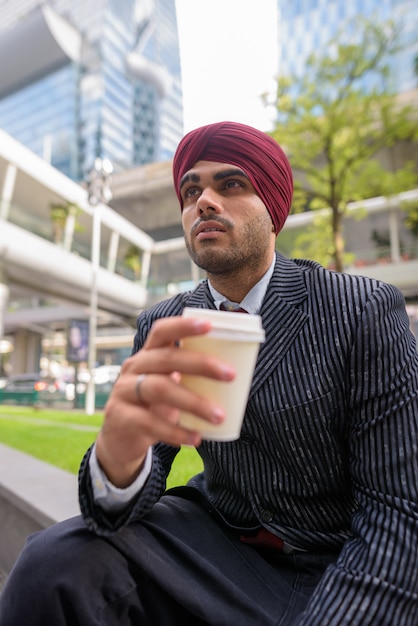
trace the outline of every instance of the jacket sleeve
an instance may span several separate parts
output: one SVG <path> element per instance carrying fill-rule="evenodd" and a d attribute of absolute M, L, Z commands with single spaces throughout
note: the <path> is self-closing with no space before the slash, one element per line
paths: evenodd
<path fill-rule="evenodd" d="M 157 444 L 153 450 L 151 473 L 140 492 L 117 514 L 107 512 L 97 505 L 94 499 L 89 468 L 89 460 L 91 452 L 90 447 L 82 461 L 79 472 L 79 501 L 81 513 L 88 527 L 98 535 L 107 536 L 116 532 L 125 525 L 144 516 L 148 513 L 164 492 L 166 487 L 166 480 L 171 468 L 172 463 L 179 449 L 163 444 Z M 146 312 L 138 317 L 138 328 L 134 341 L 132 354 L 140 350 L 144 342 L 150 326 L 150 322 Z"/>
<path fill-rule="evenodd" d="M 357 507 L 352 519 L 352 537 L 346 542 L 336 563 L 328 568 L 304 613 L 298 621 L 298 626 L 414 626 L 418 623 L 418 357 L 415 341 L 411 333 L 402 295 L 394 287 L 380 284 L 370 297 L 360 316 L 347 366 L 350 416 L 349 431 L 349 460 L 352 485 Z"/>
<path fill-rule="evenodd" d="M 81 464 L 79 475 L 79 502 L 82 515 L 89 529 L 101 536 L 109 536 L 131 522 L 139 519 L 148 513 L 164 492 L 166 485 L 166 479 L 171 467 L 172 462 L 179 450 L 159 443 L 153 451 L 151 473 L 141 491 L 117 514 L 107 512 L 97 505 L 94 499 L 89 468 L 89 460 L 91 452 L 91 447 L 87 452 Z"/>

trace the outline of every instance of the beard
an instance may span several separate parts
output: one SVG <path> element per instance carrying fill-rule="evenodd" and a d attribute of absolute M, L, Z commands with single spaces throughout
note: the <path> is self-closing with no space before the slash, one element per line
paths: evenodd
<path fill-rule="evenodd" d="M 190 257 L 195 264 L 209 274 L 221 276 L 229 274 L 241 268 L 246 261 L 243 254 L 243 250 L 237 250 L 231 247 L 226 250 L 220 250 L 208 245 L 203 249 L 198 252 L 193 249 L 186 239 L 186 247 Z"/>
<path fill-rule="evenodd" d="M 227 247 L 219 247 L 209 240 L 200 244 L 198 251 L 192 244 L 195 227 L 192 229 L 190 238 L 185 237 L 185 242 L 188 253 L 193 262 L 210 275 L 223 276 L 229 276 L 235 272 L 242 271 L 244 267 L 249 271 L 257 269 L 268 251 L 272 226 L 271 219 L 266 211 L 265 219 L 258 217 L 245 224 L 238 241 Z M 219 217 L 216 221 L 222 224 L 229 233 L 235 228 L 229 221 Z"/>

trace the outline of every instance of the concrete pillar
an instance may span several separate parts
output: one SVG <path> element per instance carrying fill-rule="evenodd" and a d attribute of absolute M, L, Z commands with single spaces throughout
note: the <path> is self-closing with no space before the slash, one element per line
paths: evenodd
<path fill-rule="evenodd" d="M 389 212 L 389 223 L 390 243 L 390 247 L 391 259 L 393 263 L 397 263 L 401 260 L 400 249 L 399 221 L 399 212 L 397 208 L 392 208 Z"/>
<path fill-rule="evenodd" d="M 7 309 L 9 294 L 10 291 L 6 279 L 6 275 L 3 264 L 0 260 L 0 341 L 4 335 L 4 316 Z"/>
<path fill-rule="evenodd" d="M 7 307 L 9 296 L 9 288 L 6 284 L 2 282 L 1 271 L 0 269 L 0 341 L 4 335 L 4 317 Z"/>
<path fill-rule="evenodd" d="M 14 375 L 29 372 L 39 372 L 40 368 L 41 347 L 42 335 L 26 329 L 19 329 L 14 335 L 14 350 L 11 359 L 12 370 Z"/>
<path fill-rule="evenodd" d="M 17 170 L 16 166 L 10 163 L 7 166 L 6 171 L 3 178 L 0 190 L 0 219 L 7 220 L 9 215 L 10 206 L 14 191 L 16 178 Z"/>

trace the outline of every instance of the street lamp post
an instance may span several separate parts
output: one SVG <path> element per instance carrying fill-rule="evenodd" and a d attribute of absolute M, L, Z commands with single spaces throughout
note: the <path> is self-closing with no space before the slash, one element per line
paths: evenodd
<path fill-rule="evenodd" d="M 91 262 L 92 274 L 90 296 L 89 329 L 89 342 L 88 358 L 89 380 L 87 386 L 85 408 L 87 414 L 90 415 L 94 414 L 95 408 L 95 389 L 94 370 L 96 363 L 96 346 L 97 324 L 98 302 L 98 277 L 100 265 L 101 229 L 101 204 L 109 202 L 111 198 L 110 179 L 113 169 L 111 162 L 109 160 L 98 157 L 95 160 L 93 169 L 89 173 L 87 180 L 88 199 L 89 203 L 93 208 L 91 254 Z"/>

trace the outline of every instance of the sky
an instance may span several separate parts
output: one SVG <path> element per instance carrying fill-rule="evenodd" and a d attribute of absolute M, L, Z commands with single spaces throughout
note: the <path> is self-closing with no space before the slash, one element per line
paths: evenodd
<path fill-rule="evenodd" d="M 277 9 L 277 0 L 176 0 L 183 92 L 184 128 L 185 133 L 199 126 L 223 120 L 235 121 L 251 125 L 263 131 L 271 131 L 274 113 L 273 107 L 264 107 L 259 96 L 265 92 L 274 93 L 278 62 Z"/>

